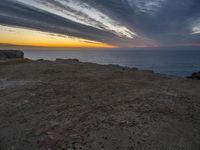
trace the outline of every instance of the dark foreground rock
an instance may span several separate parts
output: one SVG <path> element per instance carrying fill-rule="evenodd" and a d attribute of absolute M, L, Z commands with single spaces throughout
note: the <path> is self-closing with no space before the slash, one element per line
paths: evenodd
<path fill-rule="evenodd" d="M 20 58 L 24 58 L 24 53 L 22 51 L 14 50 L 0 50 L 0 60 L 13 59 Z"/>
<path fill-rule="evenodd" d="M 161 75 L 148 71 L 141 71 L 136 69 L 126 68 L 114 65 L 101 65 L 89 63 L 82 63 L 76 60 L 58 60 L 53 62 L 44 60 L 34 61 L 26 60 L 14 61 L 0 65 L 0 150 L 102 150 L 200 150 L 200 81 Z"/>
<path fill-rule="evenodd" d="M 200 72 L 195 72 L 197 73 L 194 73 L 189 77 L 188 78 L 200 80 Z"/>

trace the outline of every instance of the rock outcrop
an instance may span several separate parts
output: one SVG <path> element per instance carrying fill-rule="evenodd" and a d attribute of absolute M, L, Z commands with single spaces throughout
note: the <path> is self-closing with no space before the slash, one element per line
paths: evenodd
<path fill-rule="evenodd" d="M 200 72 L 196 72 L 194 73 L 190 76 L 188 78 L 200 80 Z"/>
<path fill-rule="evenodd" d="M 16 50 L 0 50 L 0 60 L 13 59 L 20 58 L 24 58 L 24 53 L 22 51 Z"/>
<path fill-rule="evenodd" d="M 187 79 L 153 73 L 152 71 L 143 71 L 135 69 L 122 67 L 115 65 L 101 65 L 85 62 L 85 63 L 72 59 L 67 60 L 61 59 L 54 61 L 48 61 L 44 60 L 34 61 L 23 59 L 11 59 L 4 61 L 0 61 L 0 150 L 134 150 L 200 150 L 200 86 L 199 82 Z"/>

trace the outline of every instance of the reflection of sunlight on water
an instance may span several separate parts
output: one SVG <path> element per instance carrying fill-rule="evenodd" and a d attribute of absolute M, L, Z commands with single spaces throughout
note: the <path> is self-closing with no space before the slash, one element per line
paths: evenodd
<path fill-rule="evenodd" d="M 183 76 L 188 76 L 194 72 L 199 71 L 200 67 L 200 51 L 193 50 L 183 51 L 179 51 L 173 50 L 175 51 L 144 50 L 121 50 L 116 50 L 41 50 L 43 51 L 35 50 L 30 50 L 25 51 L 25 57 L 33 59 L 39 59 L 41 58 L 50 60 L 54 60 L 57 58 L 64 58 L 62 59 L 71 58 L 77 58 L 81 61 L 86 62 L 92 62 L 102 64 L 118 64 L 122 66 L 137 67 L 143 69 L 154 70 L 155 72 L 174 75 Z"/>

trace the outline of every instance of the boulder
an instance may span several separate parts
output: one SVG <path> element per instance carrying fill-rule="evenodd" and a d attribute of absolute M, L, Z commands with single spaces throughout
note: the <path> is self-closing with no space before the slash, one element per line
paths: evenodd
<path fill-rule="evenodd" d="M 0 60 L 13 59 L 20 58 L 24 58 L 24 53 L 22 51 L 16 50 L 0 50 Z"/>
<path fill-rule="evenodd" d="M 196 72 L 194 73 L 190 76 L 188 78 L 200 80 L 200 72 Z"/>
<path fill-rule="evenodd" d="M 57 57 L 56 62 L 63 63 L 75 62 L 79 62 L 79 60 L 75 58 L 73 59 L 60 59 L 58 58 Z"/>

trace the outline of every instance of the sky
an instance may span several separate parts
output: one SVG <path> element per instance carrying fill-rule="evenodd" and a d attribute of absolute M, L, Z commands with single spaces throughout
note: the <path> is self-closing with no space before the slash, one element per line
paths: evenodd
<path fill-rule="evenodd" d="M 87 47 L 92 48 L 108 48 L 125 47 L 129 48 L 136 47 L 158 47 L 181 46 L 200 46 L 200 0 L 0 0 L 0 45 L 19 45 L 30 46 L 53 47 L 66 47 L 83 48 Z"/>

